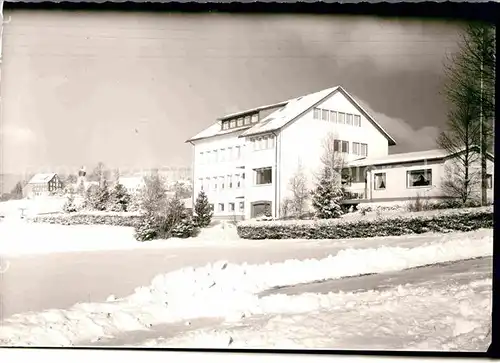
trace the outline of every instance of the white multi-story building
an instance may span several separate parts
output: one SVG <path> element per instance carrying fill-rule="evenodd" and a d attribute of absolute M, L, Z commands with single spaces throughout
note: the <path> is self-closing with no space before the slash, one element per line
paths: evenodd
<path fill-rule="evenodd" d="M 261 213 L 267 208 L 275 216 L 279 216 L 279 204 L 289 193 L 289 182 L 295 173 L 299 164 L 303 166 L 306 175 L 311 176 L 315 174 L 320 166 L 320 158 L 323 153 L 323 140 L 327 134 L 333 132 L 338 139 L 336 147 L 350 158 L 357 159 L 361 157 L 380 157 L 388 155 L 390 145 L 395 145 L 395 140 L 369 115 L 360 106 L 342 87 L 338 86 L 284 102 L 256 108 L 222 117 L 217 122 L 187 141 L 194 145 L 193 188 L 195 196 L 203 188 L 214 209 L 214 217 L 223 217 L 251 218 Z"/>
<path fill-rule="evenodd" d="M 285 198 L 290 197 L 290 182 L 300 166 L 311 188 L 321 166 L 325 137 L 332 134 L 334 151 L 341 154 L 346 165 L 353 171 L 349 184 L 345 185 L 347 191 L 351 190 L 351 203 L 403 200 L 424 196 L 430 190 L 433 197 L 441 197 L 439 183 L 444 175 L 445 161 L 450 158 L 441 150 L 421 153 L 389 154 L 389 148 L 397 143 L 341 86 L 332 88 L 279 103 L 247 110 L 222 117 L 215 123 L 187 141 L 193 145 L 193 193 L 195 198 L 200 190 L 204 190 L 214 210 L 214 218 L 253 218 L 267 210 L 274 217 L 280 217 L 280 207 Z M 432 163 L 439 163 L 437 167 L 429 167 L 427 161 L 430 156 Z M 488 169 L 492 170 L 493 155 L 489 156 Z M 391 168 L 389 175 L 384 169 Z"/>

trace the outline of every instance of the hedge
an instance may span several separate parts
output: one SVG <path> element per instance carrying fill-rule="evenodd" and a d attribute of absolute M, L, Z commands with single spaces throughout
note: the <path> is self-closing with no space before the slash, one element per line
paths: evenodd
<path fill-rule="evenodd" d="M 37 216 L 29 220 L 35 223 L 43 223 L 67 225 L 104 225 L 128 227 L 135 227 L 138 223 L 140 219 L 140 215 L 136 214 L 109 214 L 101 213 L 103 214 L 91 213 L 87 214 L 81 213 L 71 213 L 67 214 L 61 214 Z"/>
<path fill-rule="evenodd" d="M 404 213 L 385 217 L 354 219 L 337 219 L 306 221 L 302 220 L 286 221 L 251 221 L 238 224 L 237 229 L 238 235 L 244 239 L 332 239 L 361 238 L 415 234 L 430 232 L 439 232 L 470 231 L 482 228 L 493 228 L 493 207 L 489 207 Z"/>

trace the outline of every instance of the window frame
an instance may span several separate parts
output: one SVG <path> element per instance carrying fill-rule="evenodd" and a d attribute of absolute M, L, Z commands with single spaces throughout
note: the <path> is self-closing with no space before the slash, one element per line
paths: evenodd
<path fill-rule="evenodd" d="M 272 167 L 266 167 L 262 168 L 254 169 L 255 175 L 255 184 L 256 186 L 267 185 L 272 185 L 273 181 L 273 172 Z M 259 175 L 263 175 L 265 171 L 270 171 L 270 182 L 264 183 L 259 182 L 259 179 L 261 180 L 262 178 L 262 176 L 259 178 Z"/>
<path fill-rule="evenodd" d="M 349 154 L 349 143 L 350 145 L 349 141 L 342 140 L 341 143 L 342 151 L 340 152 L 345 153 Z M 344 147 L 346 144 L 346 151 L 344 151 Z"/>
<path fill-rule="evenodd" d="M 352 145 L 352 153 L 355 155 L 361 155 L 361 143 L 357 142 L 353 142 Z"/>
<path fill-rule="evenodd" d="M 374 190 L 386 190 L 387 188 L 387 179 L 386 172 L 377 172 L 379 173 L 374 173 Z M 377 177 L 379 176 L 383 176 L 383 180 L 384 186 L 383 188 L 377 186 Z"/>
<path fill-rule="evenodd" d="M 338 124 L 346 124 L 346 113 L 344 112 L 338 112 Z"/>
<path fill-rule="evenodd" d="M 324 121 L 329 121 L 329 118 L 330 114 L 329 110 L 323 109 L 321 109 L 321 120 Z"/>
<path fill-rule="evenodd" d="M 432 168 L 429 168 L 425 169 L 419 169 L 407 170 L 406 175 L 406 188 L 409 189 L 413 189 L 428 188 L 432 186 Z M 424 176 L 424 178 L 429 179 L 429 184 L 427 185 L 418 186 L 410 185 L 410 176 L 414 173 L 421 173 L 419 172 L 423 172 Z M 430 174 L 430 178 L 428 177 Z"/>
<path fill-rule="evenodd" d="M 314 108 L 313 109 L 313 119 L 316 120 L 320 120 L 321 118 L 321 109 L 316 107 Z"/>
<path fill-rule="evenodd" d="M 361 127 L 361 116 L 359 115 L 354 115 L 354 126 L 359 127 Z"/>
<path fill-rule="evenodd" d="M 334 123 L 338 123 L 337 111 L 330 111 L 330 122 Z"/>
<path fill-rule="evenodd" d="M 492 188 L 493 190 L 493 174 L 487 173 L 486 175 L 486 179 L 487 189 L 491 190 Z"/>
<path fill-rule="evenodd" d="M 354 119 L 353 114 L 347 113 L 346 114 L 346 124 L 352 126 L 353 126 Z"/>
<path fill-rule="evenodd" d="M 368 144 L 366 143 L 360 143 L 360 155 L 363 156 L 367 157 L 368 155 Z M 364 146 L 365 153 L 363 153 L 363 148 Z"/>

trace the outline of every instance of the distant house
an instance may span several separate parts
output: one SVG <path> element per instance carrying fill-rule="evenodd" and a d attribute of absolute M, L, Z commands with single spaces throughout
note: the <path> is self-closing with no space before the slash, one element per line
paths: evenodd
<path fill-rule="evenodd" d="M 62 183 L 60 179 L 56 173 L 40 173 L 35 175 L 31 178 L 23 189 L 23 197 L 30 199 L 36 197 L 43 196 L 47 196 L 59 189 L 62 189 Z"/>
<path fill-rule="evenodd" d="M 145 186 L 145 181 L 143 176 L 130 176 L 126 177 L 120 177 L 118 181 L 120 183 L 119 184 L 123 185 L 129 194 L 134 195 L 138 194 Z"/>

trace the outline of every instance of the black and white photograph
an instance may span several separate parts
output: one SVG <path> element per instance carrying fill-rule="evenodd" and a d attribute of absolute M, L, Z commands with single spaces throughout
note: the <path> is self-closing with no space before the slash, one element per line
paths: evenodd
<path fill-rule="evenodd" d="M 492 343 L 494 156 L 496 31 L 494 23 L 472 20 L 344 14 L 138 11 L 94 7 L 87 9 L 20 7 L 14 2 L 0 2 L 0 347 L 106 347 L 361 350 L 365 351 L 486 352 Z"/>

